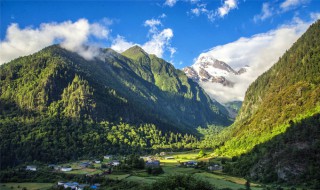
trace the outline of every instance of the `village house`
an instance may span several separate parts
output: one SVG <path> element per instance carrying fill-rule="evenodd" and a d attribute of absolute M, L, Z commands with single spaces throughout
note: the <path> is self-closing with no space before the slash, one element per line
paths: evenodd
<path fill-rule="evenodd" d="M 195 161 L 187 161 L 189 162 L 184 162 L 183 165 L 189 167 L 193 167 L 197 166 L 198 163 Z"/>
<path fill-rule="evenodd" d="M 33 165 L 30 165 L 26 167 L 26 170 L 31 171 L 37 171 L 37 167 Z"/>
<path fill-rule="evenodd" d="M 142 159 L 146 161 L 151 160 L 152 160 L 152 157 L 150 156 L 140 156 L 140 159 Z"/>
<path fill-rule="evenodd" d="M 62 186 L 67 182 L 61 181 L 60 180 L 57 184 L 59 185 L 57 186 Z"/>
<path fill-rule="evenodd" d="M 76 182 L 67 182 L 59 181 L 58 184 L 58 186 L 62 186 L 66 189 L 69 188 L 73 190 L 84 190 L 85 188 L 91 186 L 87 184 L 80 184 Z"/>
<path fill-rule="evenodd" d="M 48 167 L 54 169 L 56 166 L 56 164 L 49 164 Z"/>
<path fill-rule="evenodd" d="M 65 189 L 69 188 L 74 189 L 76 189 L 79 184 L 80 183 L 74 182 L 68 182 L 63 185 Z"/>
<path fill-rule="evenodd" d="M 111 159 L 112 157 L 112 155 L 106 155 L 105 154 L 104 159 Z"/>
<path fill-rule="evenodd" d="M 90 166 L 91 164 L 88 162 L 83 162 L 79 164 L 80 167 L 85 168 Z"/>
<path fill-rule="evenodd" d="M 94 163 L 99 164 L 102 162 L 99 160 L 94 160 Z"/>
<path fill-rule="evenodd" d="M 115 160 L 111 162 L 110 161 L 110 165 L 115 166 L 119 166 L 120 165 L 120 161 L 116 160 Z"/>
<path fill-rule="evenodd" d="M 146 161 L 146 167 L 160 167 L 160 161 L 158 160 L 150 160 Z"/>
<path fill-rule="evenodd" d="M 70 166 L 63 166 L 62 168 L 61 166 L 61 171 L 66 172 L 72 171 L 72 167 Z"/>
<path fill-rule="evenodd" d="M 174 157 L 170 156 L 164 158 L 167 160 L 171 160 L 176 159 Z"/>
<path fill-rule="evenodd" d="M 165 156 L 167 154 L 164 152 L 160 152 L 160 156 Z"/>
<path fill-rule="evenodd" d="M 223 167 L 217 164 L 209 166 L 208 165 L 208 170 L 212 171 L 221 170 L 223 169 Z"/>

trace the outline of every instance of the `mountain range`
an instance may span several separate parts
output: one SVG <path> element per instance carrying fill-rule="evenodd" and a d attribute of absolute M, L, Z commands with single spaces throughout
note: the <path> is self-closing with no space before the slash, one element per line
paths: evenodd
<path fill-rule="evenodd" d="M 1 143 L 1 155 L 7 155 L 1 159 L 2 165 L 14 164 L 28 160 L 34 160 L 49 161 L 53 155 L 60 155 L 58 160 L 62 160 L 98 153 L 103 154 L 109 151 L 116 150 L 131 151 L 135 149 L 134 147 L 147 148 L 158 146 L 164 146 L 166 140 L 172 144 L 174 138 L 176 142 L 184 138 L 186 142 L 195 141 L 194 137 L 188 135 L 198 135 L 196 128 L 200 126 L 215 125 L 227 126 L 232 123 L 225 108 L 216 101 L 212 101 L 199 85 L 191 80 L 181 71 L 176 69 L 169 63 L 153 55 L 148 55 L 141 47 L 135 46 L 120 54 L 110 49 L 100 49 L 99 56 L 91 60 L 87 60 L 77 54 L 62 48 L 58 45 L 53 45 L 29 56 L 22 57 L 0 66 L 0 133 L 1 139 L 7 139 Z M 89 144 L 97 148 L 87 149 Z M 87 138 L 92 134 L 96 138 Z M 102 142 L 97 146 L 96 141 Z M 67 141 L 70 146 L 65 146 Z M 69 151 L 72 146 L 73 151 Z"/>

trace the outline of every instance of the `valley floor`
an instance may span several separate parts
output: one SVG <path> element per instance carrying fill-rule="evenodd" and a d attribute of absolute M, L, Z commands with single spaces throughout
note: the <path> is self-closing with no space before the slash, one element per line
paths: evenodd
<path fill-rule="evenodd" d="M 169 153 L 165 156 L 157 157 L 160 161 L 160 165 L 163 169 L 163 173 L 158 175 L 152 175 L 147 173 L 146 169 L 140 169 L 142 170 L 135 169 L 127 171 L 122 170 L 116 167 L 114 167 L 111 174 L 105 174 L 102 176 L 106 179 L 117 181 L 118 184 L 125 183 L 141 184 L 142 185 L 151 184 L 161 179 L 171 175 L 186 174 L 190 174 L 195 177 L 208 182 L 219 189 L 230 189 L 234 190 L 245 189 L 246 180 L 242 178 L 226 175 L 221 170 L 213 171 L 208 171 L 207 169 L 181 166 L 181 163 L 193 160 L 199 163 L 202 161 L 207 162 L 208 158 L 198 159 L 198 151 L 181 152 L 179 153 L 175 152 Z M 63 174 L 70 175 L 83 175 L 90 176 L 102 174 L 106 171 L 101 168 L 102 164 L 108 163 L 112 160 L 104 159 L 103 162 L 94 164 L 88 168 L 83 168 L 79 167 L 79 163 L 88 162 L 85 160 L 62 164 L 71 166 L 74 170 L 67 172 L 63 172 Z M 55 183 L 0 183 L 0 190 L 42 190 L 51 189 L 58 181 Z M 263 190 L 265 186 L 260 184 L 250 183 L 252 190 Z M 101 189 L 113 189 L 114 187 L 106 185 L 101 187 Z M 214 160 L 214 163 L 221 164 L 221 157 Z M 59 181 L 69 181 L 66 179 L 62 179 Z M 55 170 L 50 172 L 56 172 Z"/>

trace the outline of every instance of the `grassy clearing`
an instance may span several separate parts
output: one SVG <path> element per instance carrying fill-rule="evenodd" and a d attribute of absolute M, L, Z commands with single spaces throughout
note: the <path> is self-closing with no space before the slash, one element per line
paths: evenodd
<path fill-rule="evenodd" d="M 3 190 L 23 190 L 21 189 L 26 188 L 28 190 L 46 190 L 52 187 L 54 185 L 51 183 L 0 183 L 0 189 Z"/>
<path fill-rule="evenodd" d="M 125 181 L 132 181 L 137 182 L 143 184 L 151 184 L 158 180 L 158 179 L 162 177 L 143 177 L 135 176 L 131 176 L 127 178 L 126 177 Z"/>
<path fill-rule="evenodd" d="M 246 187 L 244 185 L 246 181 L 246 180 L 242 178 L 238 178 L 224 175 L 218 175 L 206 172 L 202 172 L 204 173 L 196 173 L 195 176 L 207 181 L 219 188 L 229 188 L 237 190 L 238 189 Z M 254 190 L 260 190 L 263 189 L 257 186 L 259 185 L 252 183 L 251 183 L 251 189 Z"/>
<path fill-rule="evenodd" d="M 131 175 L 129 174 L 121 174 L 117 175 L 115 174 L 111 174 L 106 177 L 113 180 L 122 180 L 127 178 Z"/>

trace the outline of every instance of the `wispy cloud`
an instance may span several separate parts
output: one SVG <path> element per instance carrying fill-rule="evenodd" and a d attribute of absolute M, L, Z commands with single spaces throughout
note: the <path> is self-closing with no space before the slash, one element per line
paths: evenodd
<path fill-rule="evenodd" d="M 272 8 L 271 8 L 269 3 L 263 3 L 262 8 L 262 10 L 260 14 L 259 15 L 255 15 L 254 17 L 254 21 L 256 22 L 260 20 L 262 21 L 272 16 L 273 15 L 272 12 Z"/>
<path fill-rule="evenodd" d="M 176 4 L 177 0 L 166 0 L 164 4 L 165 5 L 171 7 L 172 7 Z"/>
<path fill-rule="evenodd" d="M 263 3 L 261 13 L 257 15 L 253 16 L 255 17 L 253 18 L 254 22 L 263 21 L 276 15 L 280 15 L 291 10 L 293 10 L 297 8 L 298 7 L 305 5 L 311 1 L 309 0 L 285 0 L 281 2 L 279 2 L 279 1 Z"/>
<path fill-rule="evenodd" d="M 218 14 L 220 17 L 224 17 L 226 15 L 233 9 L 237 8 L 237 4 L 238 4 L 237 0 L 225 0 L 222 6 L 218 8 Z"/>
<path fill-rule="evenodd" d="M 224 0 L 221 6 L 214 10 L 208 9 L 206 3 L 200 3 L 196 4 L 196 7 L 191 9 L 189 13 L 195 16 L 205 15 L 210 21 L 214 21 L 217 18 L 222 18 L 228 14 L 229 14 L 230 11 L 238 7 L 238 1 L 236 0 Z"/>
<path fill-rule="evenodd" d="M 159 57 L 163 57 L 164 52 L 167 51 L 170 53 L 170 58 L 172 58 L 176 51 L 176 48 L 172 47 L 171 46 L 171 40 L 174 36 L 173 31 L 171 28 L 167 28 L 160 31 L 157 26 L 162 26 L 162 24 L 160 20 L 156 19 L 151 19 L 144 22 L 144 26 L 149 27 L 148 35 L 150 39 L 146 42 L 144 44 L 140 44 L 132 42 L 127 41 L 123 36 L 117 36 L 117 38 L 113 40 L 111 47 L 113 49 L 119 52 L 122 52 L 131 47 L 134 45 L 138 45 L 142 47 L 146 52 L 150 54 L 154 54 Z"/>
<path fill-rule="evenodd" d="M 310 1 L 308 0 L 286 0 L 280 4 L 280 8 L 284 11 L 285 11 L 295 8 L 304 4 Z"/>
<path fill-rule="evenodd" d="M 157 31 L 157 27 L 158 25 L 162 25 L 161 21 L 157 19 L 149 19 L 151 20 L 147 20 L 144 22 L 144 26 L 150 27 L 149 33 L 156 33 Z"/>
<path fill-rule="evenodd" d="M 256 78 L 269 69 L 298 38 L 304 33 L 311 23 L 315 21 L 316 16 L 313 16 L 312 21 L 307 22 L 295 17 L 290 24 L 280 26 L 276 29 L 263 33 L 257 34 L 248 38 L 240 38 L 233 42 L 223 45 L 214 47 L 209 51 L 205 53 L 217 59 L 228 63 L 231 67 L 239 69 L 247 65 L 249 65 L 248 71 L 244 74 L 235 76 L 233 75 L 228 76 L 227 78 L 235 83 L 234 88 L 225 87 L 220 84 L 205 83 L 201 84 L 209 95 L 221 102 L 226 102 L 236 100 L 243 100 L 247 88 Z"/>
<path fill-rule="evenodd" d="M 142 45 L 142 47 L 146 52 L 150 54 L 154 54 L 159 57 L 162 57 L 164 52 L 164 51 L 169 50 L 171 54 L 173 52 L 168 48 L 171 48 L 170 40 L 171 40 L 173 36 L 173 32 L 172 29 L 168 28 L 163 30 L 159 33 L 155 33 L 149 41 Z"/>
<path fill-rule="evenodd" d="M 21 29 L 18 24 L 12 24 L 8 27 L 5 38 L 0 44 L 0 64 L 7 62 L 20 56 L 23 56 L 34 53 L 46 47 L 55 43 L 59 42 L 61 46 L 71 51 L 77 52 L 82 56 L 87 59 L 91 59 L 95 56 L 93 53 L 92 48 L 84 47 L 84 46 L 88 41 L 89 37 L 94 37 L 100 39 L 107 39 L 109 36 L 109 32 L 110 32 L 105 23 L 90 23 L 85 19 L 80 19 L 75 22 L 67 21 L 59 23 L 43 23 L 37 28 L 28 27 Z"/>
<path fill-rule="evenodd" d="M 135 45 L 138 45 L 131 42 L 128 42 L 125 38 L 125 37 L 118 35 L 117 36 L 113 41 L 111 47 L 114 50 L 118 52 L 123 52 L 131 47 Z"/>

